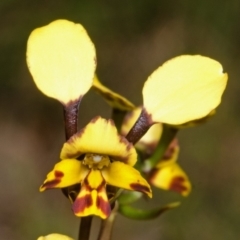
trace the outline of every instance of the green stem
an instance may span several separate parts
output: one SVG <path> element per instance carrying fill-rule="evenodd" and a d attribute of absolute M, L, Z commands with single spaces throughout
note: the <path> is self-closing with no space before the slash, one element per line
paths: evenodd
<path fill-rule="evenodd" d="M 148 160 L 145 161 L 145 169 L 144 169 L 147 173 L 148 169 L 151 169 L 156 166 L 158 162 L 162 159 L 169 145 L 175 137 L 178 131 L 178 129 L 168 126 L 164 124 L 163 127 L 163 132 L 161 138 L 155 151 Z"/>
<path fill-rule="evenodd" d="M 109 240 L 111 239 L 113 227 L 117 213 L 118 209 L 118 204 L 119 203 L 115 202 L 115 205 L 112 211 L 110 216 L 105 220 L 101 220 L 101 225 L 99 235 L 97 240 Z"/>

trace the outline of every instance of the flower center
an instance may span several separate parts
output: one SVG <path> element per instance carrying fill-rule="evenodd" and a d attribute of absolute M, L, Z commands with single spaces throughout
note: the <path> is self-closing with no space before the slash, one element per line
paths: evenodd
<path fill-rule="evenodd" d="M 102 155 L 89 153 L 87 154 L 86 154 L 83 160 L 83 164 L 88 166 L 89 168 L 98 169 L 102 169 L 104 167 L 108 167 L 110 163 L 110 161 L 109 157 L 105 155 Z"/>

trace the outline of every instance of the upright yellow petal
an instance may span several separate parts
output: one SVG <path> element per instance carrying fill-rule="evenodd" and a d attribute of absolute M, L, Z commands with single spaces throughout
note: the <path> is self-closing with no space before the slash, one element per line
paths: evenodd
<path fill-rule="evenodd" d="M 46 236 L 42 236 L 37 239 L 38 240 L 73 240 L 73 239 L 65 235 L 60 234 L 56 233 L 52 233 L 54 234 L 50 234 Z"/>
<path fill-rule="evenodd" d="M 66 159 L 59 162 L 55 165 L 53 170 L 47 175 L 47 179 L 44 182 L 40 188 L 40 192 L 50 188 L 62 188 L 70 186 L 78 183 L 80 184 L 87 174 L 89 170 L 79 161 L 75 159 Z"/>
<path fill-rule="evenodd" d="M 96 75 L 95 75 L 93 83 L 93 88 L 101 95 L 102 95 L 109 105 L 113 107 L 114 108 L 119 109 L 125 111 L 129 111 L 134 109 L 134 104 L 132 103 L 124 97 L 119 94 L 116 93 L 105 86 L 99 81 Z"/>
<path fill-rule="evenodd" d="M 147 182 L 136 169 L 128 165 L 121 162 L 113 162 L 113 163 L 108 166 L 110 167 L 103 168 L 101 172 L 107 184 L 117 187 L 129 190 L 137 191 L 142 192 L 146 194 L 150 197 L 152 197 L 152 192 L 150 187 L 148 183 Z"/>
<path fill-rule="evenodd" d="M 86 93 L 92 85 L 93 78 L 96 66 L 95 48 L 83 26 L 66 20 L 56 20 L 48 25 L 34 30 L 29 37 L 27 45 L 27 62 L 29 69 L 38 88 L 46 95 L 56 99 L 65 104 L 78 99 Z"/>
<path fill-rule="evenodd" d="M 152 116 L 152 120 L 156 122 L 161 122 L 174 125 L 179 125 L 193 120 L 202 118 L 206 116 L 220 104 L 222 94 L 226 86 L 228 75 L 223 73 L 223 69 L 220 63 L 207 57 L 197 55 L 193 56 L 189 55 L 184 55 L 172 59 L 168 61 L 152 73 L 145 83 L 143 90 L 144 108 L 145 106 L 147 112 Z"/>
<path fill-rule="evenodd" d="M 117 130 L 112 120 L 107 120 L 100 117 L 96 117 L 84 128 L 72 137 L 65 143 L 63 147 L 60 155 L 61 159 L 70 158 L 76 158 L 83 154 L 88 153 L 94 153 L 100 155 L 107 155 L 111 160 L 122 161 L 130 165 L 134 165 L 137 160 L 137 154 L 135 149 L 132 144 L 127 141 L 124 137 L 118 135 Z"/>

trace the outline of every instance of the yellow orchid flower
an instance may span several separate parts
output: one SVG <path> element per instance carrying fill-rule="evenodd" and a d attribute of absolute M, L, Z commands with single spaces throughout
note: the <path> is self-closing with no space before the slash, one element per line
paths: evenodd
<path fill-rule="evenodd" d="M 150 187 L 146 180 L 140 174 L 137 170 L 133 168 L 137 160 L 137 154 L 135 149 L 132 144 L 127 141 L 124 137 L 118 135 L 117 130 L 112 120 L 107 120 L 100 117 L 96 117 L 84 128 L 73 136 L 64 144 L 60 155 L 61 161 L 55 165 L 54 169 L 48 174 L 46 179 L 40 188 L 40 192 L 51 188 L 63 188 L 77 184 L 81 184 L 81 189 L 72 206 L 73 211 L 76 215 L 81 217 L 91 215 L 96 215 L 106 219 L 110 215 L 111 210 L 105 185 L 109 185 L 135 191 L 140 191 L 151 197 L 152 195 Z"/>
<path fill-rule="evenodd" d="M 163 159 L 159 159 L 159 163 L 150 172 L 148 180 L 153 185 L 159 188 L 166 190 L 172 190 L 177 192 L 185 196 L 189 194 L 191 190 L 191 184 L 186 174 L 182 169 L 177 162 L 179 152 L 179 148 L 176 138 L 169 146 L 163 157 Z M 135 147 L 150 155 L 155 149 L 161 137 L 163 128 L 162 123 L 154 124 L 136 144 Z M 121 133 L 124 135 L 126 135 L 140 115 L 143 107 L 138 107 L 128 114 L 125 119 L 122 126 Z"/>
<path fill-rule="evenodd" d="M 172 59 L 166 62 L 151 74 L 145 83 L 143 89 L 143 93 L 144 107 L 146 111 L 151 118 L 152 122 L 160 122 L 172 125 L 179 125 L 203 118 L 210 114 L 221 102 L 221 97 L 226 86 L 228 77 L 226 73 L 223 73 L 223 69 L 220 63 L 210 58 L 198 55 L 184 55 Z"/>
<path fill-rule="evenodd" d="M 176 138 L 170 145 L 163 158 L 150 173 L 149 177 L 148 179 L 151 184 L 159 188 L 166 190 L 171 190 L 179 193 L 184 196 L 188 196 L 191 191 L 191 184 L 188 177 L 181 167 L 179 165 L 177 162 L 178 157 L 179 153 L 179 147 L 177 143 Z"/>
<path fill-rule="evenodd" d="M 52 234 L 50 234 L 46 236 L 42 236 L 37 239 L 38 240 L 73 240 L 73 239 L 65 235 L 54 233 Z"/>
<path fill-rule="evenodd" d="M 73 101 L 77 101 L 89 90 L 92 85 L 94 75 L 96 66 L 96 57 L 95 48 L 85 29 L 80 24 L 76 24 L 67 20 L 56 20 L 45 26 L 34 30 L 29 37 L 27 45 L 27 64 L 30 72 L 38 88 L 46 95 L 56 99 L 65 105 Z"/>

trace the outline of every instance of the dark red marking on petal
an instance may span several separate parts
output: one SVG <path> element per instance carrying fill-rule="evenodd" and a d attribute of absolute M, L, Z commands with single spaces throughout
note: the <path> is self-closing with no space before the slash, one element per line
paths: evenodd
<path fill-rule="evenodd" d="M 80 198 L 78 198 L 76 199 L 72 206 L 72 211 L 73 209 L 74 213 L 79 213 L 83 212 L 85 208 L 88 208 L 93 205 L 93 200 L 91 195 L 89 194 L 88 194 Z"/>
<path fill-rule="evenodd" d="M 92 189 L 88 180 L 88 175 L 90 174 L 90 170 L 87 176 L 86 176 L 83 183 L 85 188 L 87 188 L 85 189 L 90 192 L 94 189 Z"/>
<path fill-rule="evenodd" d="M 56 178 L 62 178 L 64 175 L 65 174 L 61 171 L 56 171 L 58 170 L 54 171 L 54 174 Z"/>
<path fill-rule="evenodd" d="M 54 188 L 55 186 L 61 182 L 61 180 L 59 179 L 55 179 L 50 181 L 49 181 L 45 183 L 40 187 L 42 188 L 46 188 L 46 189 L 50 188 Z"/>
<path fill-rule="evenodd" d="M 108 119 L 108 124 L 109 122 L 111 126 L 112 125 L 114 128 L 115 126 L 115 124 L 113 120 L 112 119 Z"/>
<path fill-rule="evenodd" d="M 159 172 L 160 170 L 161 172 L 161 168 L 157 169 L 158 168 L 153 168 L 148 175 L 148 180 L 151 182 Z"/>
<path fill-rule="evenodd" d="M 90 123 L 94 123 L 100 118 L 102 117 L 99 116 L 97 116 L 93 118 L 90 122 Z"/>
<path fill-rule="evenodd" d="M 150 189 L 146 186 L 142 185 L 138 183 L 133 183 L 131 184 L 130 185 L 131 189 L 136 190 L 134 191 L 146 192 L 150 192 Z"/>
<path fill-rule="evenodd" d="M 103 187 L 105 187 L 105 181 L 102 181 L 99 185 L 96 190 L 98 191 L 98 192 L 102 190 Z"/>
<path fill-rule="evenodd" d="M 169 145 L 162 158 L 162 160 L 166 161 L 172 158 L 173 155 L 175 151 L 176 147 L 178 147 L 178 142 L 177 138 L 176 139 L 175 137 Z"/>
<path fill-rule="evenodd" d="M 174 191 L 181 193 L 187 190 L 187 187 L 182 184 L 186 181 L 185 180 L 183 177 L 179 176 L 178 177 L 174 177 L 172 180 L 169 188 Z"/>
<path fill-rule="evenodd" d="M 108 217 L 109 216 L 111 212 L 111 208 L 109 202 L 104 200 L 102 197 L 98 196 L 97 199 L 96 204 L 98 209 L 100 209 L 104 214 L 104 215 Z"/>

